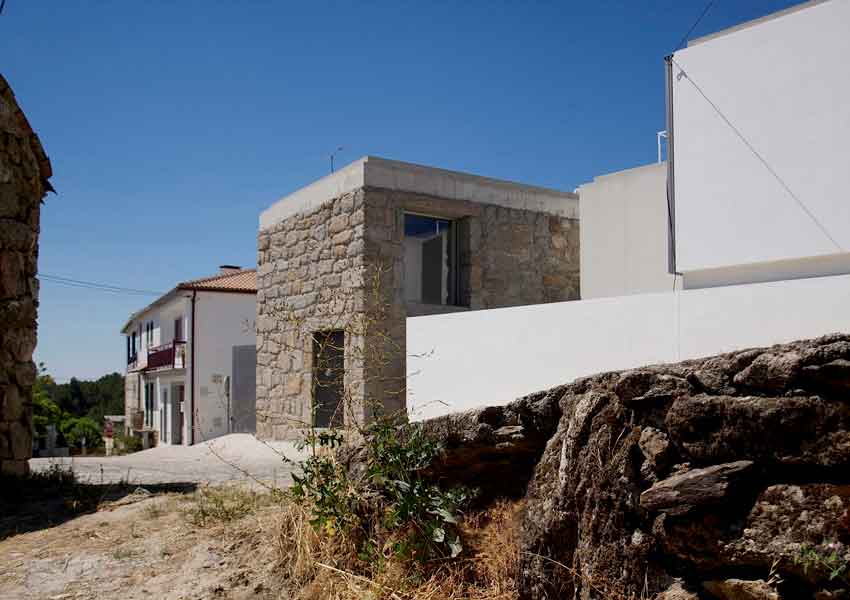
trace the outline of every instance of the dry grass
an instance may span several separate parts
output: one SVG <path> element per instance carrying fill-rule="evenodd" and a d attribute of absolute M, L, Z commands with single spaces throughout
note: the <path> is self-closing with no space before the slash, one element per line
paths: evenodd
<path fill-rule="evenodd" d="M 271 494 L 263 494 L 238 486 L 201 487 L 191 498 L 188 504 L 183 510 L 183 514 L 190 523 L 199 527 L 205 527 L 212 524 L 225 523 L 237 520 L 254 513 L 262 506 L 272 501 Z"/>
<path fill-rule="evenodd" d="M 286 589 L 293 599 L 300 600 L 512 600 L 517 598 L 516 579 L 518 560 L 516 525 L 519 504 L 505 502 L 469 517 L 462 527 L 468 549 L 463 557 L 449 561 L 432 561 L 424 566 L 387 557 L 382 565 L 365 564 L 356 554 L 353 544 L 340 535 L 330 536 L 317 533 L 309 523 L 309 513 L 295 503 L 286 503 L 276 510 L 274 530 L 277 554 L 279 580 L 275 585 Z"/>

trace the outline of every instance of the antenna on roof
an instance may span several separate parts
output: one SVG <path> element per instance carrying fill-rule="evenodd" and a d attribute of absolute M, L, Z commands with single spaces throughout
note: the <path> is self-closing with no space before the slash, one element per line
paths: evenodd
<path fill-rule="evenodd" d="M 342 151 L 344 147 L 340 146 L 335 151 L 330 154 L 330 170 L 332 174 L 334 171 L 334 161 L 335 155 Z"/>

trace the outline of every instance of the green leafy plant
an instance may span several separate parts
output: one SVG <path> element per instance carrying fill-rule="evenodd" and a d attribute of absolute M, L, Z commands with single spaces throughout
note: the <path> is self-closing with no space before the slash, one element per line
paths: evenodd
<path fill-rule="evenodd" d="M 823 570 L 827 572 L 830 580 L 831 581 L 844 575 L 848 568 L 848 562 L 834 550 L 828 553 L 821 552 L 817 548 L 807 544 L 803 544 L 794 558 L 794 563 L 803 567 L 804 573 L 808 574 L 810 570 Z"/>
<path fill-rule="evenodd" d="M 312 514 L 311 525 L 318 530 L 323 530 L 332 535 L 338 530 L 347 534 L 356 523 L 355 510 L 356 494 L 344 468 L 335 461 L 331 452 L 343 444 L 344 438 L 340 432 L 334 430 L 318 432 L 314 431 L 309 432 L 299 444 L 301 450 L 309 446 L 312 450 L 308 458 L 300 463 L 301 475 L 293 474 L 292 494 L 299 500 L 309 503 Z"/>
<path fill-rule="evenodd" d="M 344 442 L 342 434 L 333 430 L 308 434 L 304 444 L 319 449 L 301 463 L 301 473 L 294 476 L 293 496 L 308 505 L 312 515 L 311 523 L 316 530 L 332 535 L 338 531 L 353 538 L 361 559 L 374 565 L 389 556 L 422 562 L 436 558 L 455 558 L 462 552 L 463 548 L 458 522 L 472 495 L 466 488 L 443 489 L 423 474 L 443 450 L 417 426 L 398 426 L 390 419 L 378 419 L 364 430 L 365 471 L 361 477 L 352 477 L 344 466 L 339 464 L 332 452 Z"/>

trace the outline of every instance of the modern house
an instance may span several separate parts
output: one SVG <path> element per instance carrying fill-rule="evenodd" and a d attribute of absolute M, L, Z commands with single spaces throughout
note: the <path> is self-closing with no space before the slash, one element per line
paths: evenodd
<path fill-rule="evenodd" d="M 366 156 L 275 203 L 260 216 L 257 289 L 257 434 L 265 438 L 286 438 L 299 426 L 359 422 L 377 411 L 404 411 L 406 398 L 406 320 L 421 315 L 461 316 L 478 310 L 575 300 L 579 294 L 579 251 L 578 200 L 576 194 Z"/>
<path fill-rule="evenodd" d="M 590 374 L 701 357 L 750 346 L 763 346 L 850 330 L 850 104 L 846 101 L 850 88 L 846 62 L 850 52 L 850 1 L 816 0 L 695 40 L 665 59 L 667 98 L 667 161 L 597 177 L 579 188 L 581 301 L 456 315 L 423 316 L 407 320 L 408 404 L 413 419 L 502 402 Z"/>
<path fill-rule="evenodd" d="M 256 270 L 222 265 L 217 275 L 180 283 L 148 306 L 130 316 L 121 331 L 125 338 L 127 369 L 125 379 L 126 433 L 142 437 L 144 444 L 193 444 L 233 432 L 253 432 L 255 425 L 255 360 Z"/>

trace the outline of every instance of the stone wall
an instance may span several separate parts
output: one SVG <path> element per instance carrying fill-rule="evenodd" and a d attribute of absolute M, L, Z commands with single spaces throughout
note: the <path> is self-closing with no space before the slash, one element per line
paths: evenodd
<path fill-rule="evenodd" d="M 354 409 L 349 418 L 366 419 L 374 408 L 391 413 L 404 410 L 406 390 L 405 317 L 436 311 L 441 312 L 522 305 L 578 299 L 579 288 L 578 221 L 536 212 L 370 187 L 353 191 L 306 213 L 290 217 L 259 234 L 258 287 L 258 377 L 257 390 L 258 434 L 262 437 L 287 437 L 295 424 L 308 422 L 313 394 L 312 355 L 312 332 L 333 329 L 346 329 L 345 388 Z M 404 302 L 404 215 L 408 211 L 457 221 L 459 225 L 461 288 L 459 292 L 462 306 L 431 306 Z"/>
<path fill-rule="evenodd" d="M 32 387 L 37 372 L 31 357 L 36 344 L 36 317 L 38 298 L 37 266 L 40 202 L 50 188 L 47 178 L 51 175 L 49 163 L 37 138 L 17 104 L 8 84 L 0 75 L 0 321 L 2 328 L 0 335 L 0 473 L 26 474 L 32 449 Z"/>
<path fill-rule="evenodd" d="M 364 213 L 362 189 L 325 203 L 308 213 L 296 215 L 260 232 L 258 237 L 257 348 L 257 435 L 262 438 L 290 438 L 294 429 L 310 420 L 313 385 L 312 374 L 313 347 L 312 332 L 339 329 L 348 330 L 347 346 L 360 346 L 355 317 L 364 307 Z M 347 387 L 356 399 L 362 399 L 362 364 L 348 364 L 345 373 Z"/>

